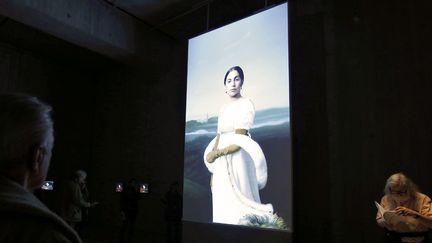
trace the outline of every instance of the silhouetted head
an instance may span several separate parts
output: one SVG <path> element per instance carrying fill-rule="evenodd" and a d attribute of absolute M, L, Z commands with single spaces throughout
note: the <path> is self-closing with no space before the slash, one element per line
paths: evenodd
<path fill-rule="evenodd" d="M 8 176 L 27 188 L 32 189 L 39 187 L 45 180 L 51 158 L 51 154 L 54 143 L 54 130 L 51 115 L 52 108 L 35 97 L 23 94 L 9 93 L 5 94 L 0 94 L 0 173 Z"/>
<path fill-rule="evenodd" d="M 87 176 L 87 173 L 83 170 L 78 170 L 74 172 L 74 179 L 80 183 L 80 184 L 84 184 L 86 180 Z"/>

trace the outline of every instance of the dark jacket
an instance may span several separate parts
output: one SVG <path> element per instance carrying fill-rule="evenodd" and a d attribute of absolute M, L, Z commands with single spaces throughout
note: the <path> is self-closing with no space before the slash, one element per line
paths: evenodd
<path fill-rule="evenodd" d="M 53 242 L 76 243 L 82 243 L 75 231 L 64 221 L 61 218 L 51 211 L 39 200 L 31 193 L 23 187 L 17 183 L 4 177 L 0 176 L 0 242 L 30 242 L 35 243 L 44 242 L 49 243 Z"/>

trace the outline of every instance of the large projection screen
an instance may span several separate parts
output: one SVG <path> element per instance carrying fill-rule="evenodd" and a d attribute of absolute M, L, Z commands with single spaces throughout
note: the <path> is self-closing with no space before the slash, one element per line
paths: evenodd
<path fill-rule="evenodd" d="M 196 37 L 189 40 L 188 59 L 184 168 L 183 220 L 202 223 L 220 223 L 292 231 L 292 167 L 289 92 L 288 5 L 284 3 L 231 24 Z M 238 68 L 228 72 L 231 67 L 240 67 L 243 72 L 243 79 Z"/>

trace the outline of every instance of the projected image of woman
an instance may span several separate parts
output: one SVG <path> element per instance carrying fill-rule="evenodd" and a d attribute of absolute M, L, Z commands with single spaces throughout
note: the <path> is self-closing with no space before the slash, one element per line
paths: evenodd
<path fill-rule="evenodd" d="M 224 80 L 228 102 L 221 107 L 218 118 L 218 135 L 210 142 L 205 151 L 204 156 L 205 164 L 212 174 L 211 188 L 212 192 L 213 222 L 231 224 L 250 224 L 250 220 L 251 216 L 265 217 L 273 215 L 273 208 L 271 204 L 261 204 L 259 190 L 265 187 L 267 180 L 267 167 L 265 157 L 259 145 L 251 138 L 250 131 L 254 122 L 255 112 L 254 106 L 251 100 L 242 96 L 241 92 L 244 82 L 244 75 L 243 71 L 240 67 L 236 66 L 229 69 L 226 74 Z"/>

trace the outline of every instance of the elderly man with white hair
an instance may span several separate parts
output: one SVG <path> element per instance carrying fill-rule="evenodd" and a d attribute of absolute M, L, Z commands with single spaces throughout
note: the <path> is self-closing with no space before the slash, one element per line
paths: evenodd
<path fill-rule="evenodd" d="M 76 243 L 81 241 L 75 231 L 64 221 L 49 209 L 32 194 L 32 190 L 39 188 L 45 180 L 50 162 L 54 139 L 53 122 L 51 116 L 51 107 L 35 97 L 22 94 L 0 94 L 0 216 L 0 242 L 65 242 Z"/>

